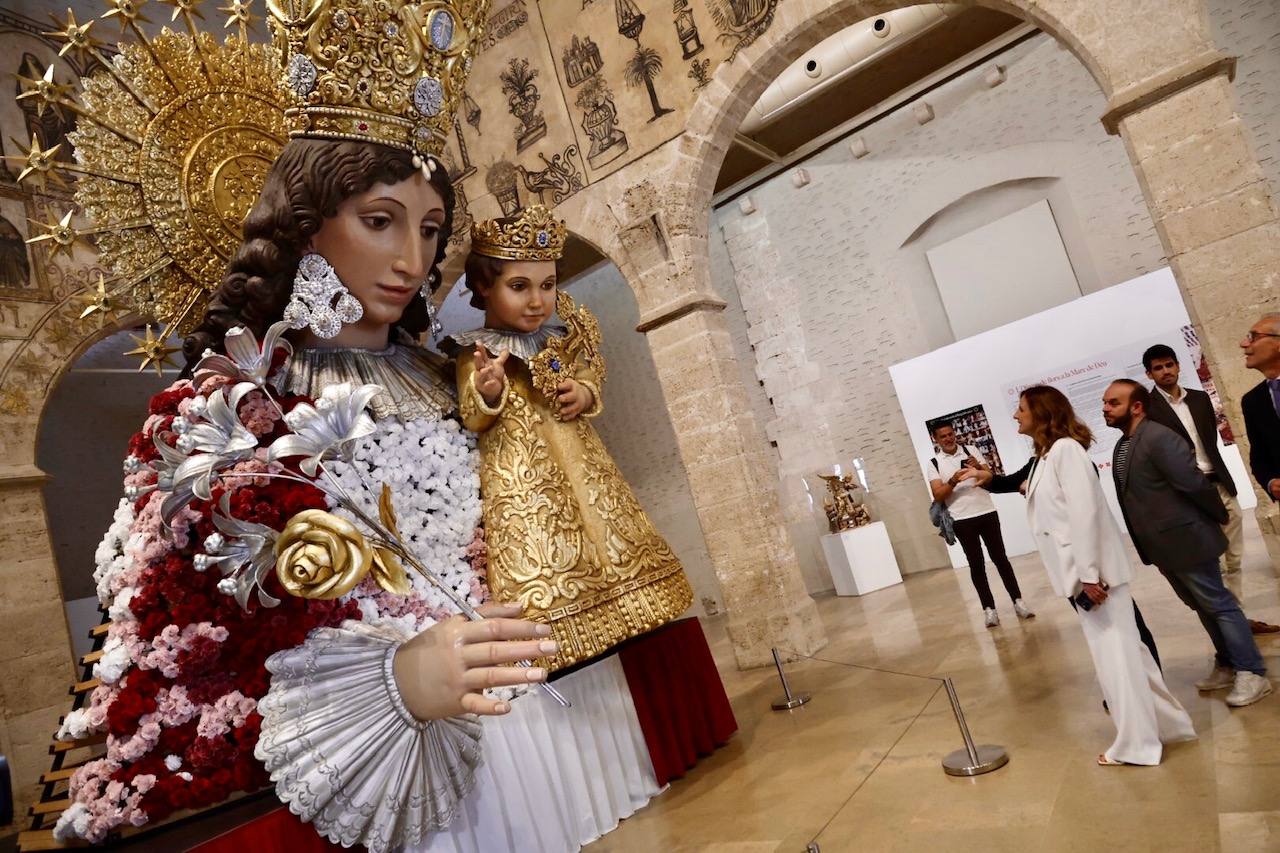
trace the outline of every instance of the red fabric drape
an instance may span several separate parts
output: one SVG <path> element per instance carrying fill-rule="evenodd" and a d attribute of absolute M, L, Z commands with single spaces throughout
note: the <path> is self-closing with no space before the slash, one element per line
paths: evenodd
<path fill-rule="evenodd" d="M 737 725 L 701 626 L 697 618 L 687 618 L 669 624 L 624 645 L 619 652 L 641 728 L 644 733 L 659 785 L 683 775 L 703 757 L 725 743 L 736 730 Z"/>
<path fill-rule="evenodd" d="M 346 848 L 330 843 L 317 833 L 311 825 L 303 822 L 282 805 L 277 809 L 231 829 L 221 835 L 189 849 L 189 853 L 349 853 L 365 850 L 362 846 Z"/>

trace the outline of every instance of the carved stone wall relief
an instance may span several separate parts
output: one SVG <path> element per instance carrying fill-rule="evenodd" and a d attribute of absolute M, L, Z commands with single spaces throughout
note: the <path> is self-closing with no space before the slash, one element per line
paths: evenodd
<path fill-rule="evenodd" d="M 660 104 L 654 84 L 663 67 L 663 59 L 658 50 L 641 45 L 640 38 L 645 22 L 645 15 L 640 12 L 633 0 L 616 0 L 616 10 L 618 33 L 636 42 L 636 52 L 626 63 L 624 75 L 628 85 L 638 87 L 642 85 L 646 88 L 653 113 L 649 120 L 651 122 L 674 111 Z"/>
<path fill-rule="evenodd" d="M 708 9 L 721 33 L 720 38 L 733 46 L 727 60 L 732 61 L 740 50 L 748 46 L 766 32 L 773 20 L 779 0 L 706 0 Z"/>
<path fill-rule="evenodd" d="M 500 76 L 502 91 L 507 95 L 509 112 L 521 122 L 515 129 L 516 153 L 523 151 L 546 134 L 547 126 L 543 114 L 538 108 L 541 95 L 534 81 L 538 76 L 538 70 L 531 67 L 528 58 L 512 58 Z"/>
<path fill-rule="evenodd" d="M 617 127 L 618 117 L 612 94 L 603 76 L 597 74 L 589 77 L 574 101 L 583 114 L 581 126 L 591 140 L 587 158 L 592 168 L 598 168 L 613 161 L 627 151 L 629 147 L 626 134 Z"/>
<path fill-rule="evenodd" d="M 549 207 L 557 205 L 585 186 L 585 179 L 575 163 L 578 153 L 577 145 L 569 145 L 562 153 L 553 155 L 550 161 L 541 151 L 537 154 L 545 166 L 542 170 L 532 171 L 522 166 L 517 167 L 521 174 L 525 188 L 538 196 L 538 202 Z"/>
<path fill-rule="evenodd" d="M 688 0 L 676 0 L 673 4 L 674 26 L 683 51 L 683 59 L 689 60 L 701 53 L 705 47 L 701 40 L 692 9 Z"/>

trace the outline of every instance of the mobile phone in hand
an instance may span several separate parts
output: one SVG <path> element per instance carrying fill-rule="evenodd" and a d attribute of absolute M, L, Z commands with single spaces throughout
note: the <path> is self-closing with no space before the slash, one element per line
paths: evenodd
<path fill-rule="evenodd" d="M 1074 598 L 1074 602 L 1085 611 L 1090 611 L 1095 605 L 1094 601 L 1089 596 L 1086 589 L 1082 589 Z M 1101 584 L 1104 591 L 1110 588 L 1105 584 Z"/>

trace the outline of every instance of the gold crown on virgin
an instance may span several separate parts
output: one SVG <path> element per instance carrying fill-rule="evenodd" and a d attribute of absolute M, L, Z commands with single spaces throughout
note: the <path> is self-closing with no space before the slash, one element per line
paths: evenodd
<path fill-rule="evenodd" d="M 566 222 L 557 218 L 544 205 L 534 205 L 523 209 L 515 219 L 507 222 L 497 219 L 484 220 L 473 224 L 471 231 L 471 251 L 484 256 L 507 260 L 528 261 L 540 261 L 557 260 L 562 256 L 567 236 Z"/>
<path fill-rule="evenodd" d="M 368 141 L 412 151 L 421 155 L 441 155 L 482 33 L 488 0 L 268 0 L 272 27 L 282 58 L 288 84 L 301 104 L 285 110 L 290 136 Z"/>
<path fill-rule="evenodd" d="M 230 0 L 225 27 L 237 30 L 221 40 L 198 26 L 200 0 L 167 0 L 188 31 L 148 34 L 140 0 L 106 0 L 102 26 L 113 20 L 135 37 L 115 43 L 120 55 L 111 60 L 91 29 L 99 20 L 78 21 L 72 9 L 49 35 L 65 43 L 58 55 L 73 52 L 96 69 L 74 85 L 56 82 L 53 62 L 40 78 L 19 77 L 19 102 L 37 111 L 73 112 L 79 121 L 68 139 L 75 147 L 75 163 L 55 157 L 63 143 L 44 148 L 38 138 L 20 155 L 2 158 L 20 164 L 19 183 L 70 185 L 60 173 L 75 175 L 75 201 L 88 226 L 81 226 L 72 210 L 33 225 L 42 231 L 27 241 L 47 251 L 44 261 L 75 252 L 87 235 L 95 235 L 99 265 L 109 272 L 84 294 L 82 319 L 129 311 L 184 335 L 195 327 L 241 241 L 243 219 L 258 197 L 269 170 L 290 136 L 371 142 L 412 151 L 425 168 L 443 151 L 483 27 L 489 0 L 268 0 L 274 34 L 273 46 L 248 41 L 252 0 Z M 158 368 L 173 350 L 149 331 L 138 352 Z"/>

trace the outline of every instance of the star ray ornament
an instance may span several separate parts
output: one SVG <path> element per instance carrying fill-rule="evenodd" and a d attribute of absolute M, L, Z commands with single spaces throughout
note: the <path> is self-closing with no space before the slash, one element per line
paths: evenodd
<path fill-rule="evenodd" d="M 29 238 L 25 242 L 32 245 L 37 245 L 44 242 L 51 242 L 50 258 L 56 258 L 59 253 L 64 252 L 70 257 L 82 234 L 71 223 L 75 211 L 68 210 L 58 222 L 52 223 L 44 223 L 33 220 L 28 220 L 34 225 L 46 229 L 45 233 Z"/>
<path fill-rule="evenodd" d="M 89 53 L 94 54 L 102 43 L 90 34 L 91 27 L 95 24 L 97 20 L 91 20 L 82 25 L 78 23 L 73 9 L 67 8 L 67 20 L 64 25 L 52 12 L 50 16 L 55 25 L 63 25 L 62 30 L 47 32 L 43 34 L 66 42 L 58 53 L 59 57 L 63 57 L 68 53 L 74 51 L 81 54 Z"/>
<path fill-rule="evenodd" d="M 141 372 L 150 366 L 154 366 L 158 375 L 163 376 L 163 366 L 178 366 L 169 358 L 173 353 L 180 352 L 180 348 L 167 346 L 164 337 L 157 338 L 154 333 L 152 325 L 148 323 L 145 327 L 145 338 L 130 334 L 133 341 L 137 344 L 136 348 L 125 353 L 127 355 L 137 355 L 143 360 L 137 372 Z"/>
<path fill-rule="evenodd" d="M 99 272 L 97 286 L 78 297 L 86 306 L 79 316 L 82 321 L 96 313 L 100 313 L 108 317 L 117 310 L 118 306 L 114 297 L 107 289 L 105 277 Z"/>
<path fill-rule="evenodd" d="M 30 78 L 20 75 L 15 76 L 24 89 L 16 97 L 16 101 L 35 100 L 37 116 L 42 117 L 46 108 L 52 108 L 59 118 L 63 117 L 62 109 L 71 91 L 71 85 L 55 83 L 55 66 L 51 63 L 40 78 Z"/>
<path fill-rule="evenodd" d="M 6 155 L 5 160 L 21 162 L 22 166 L 16 182 L 22 184 L 28 177 L 32 178 L 32 184 L 43 190 L 49 180 L 62 189 L 69 187 L 67 181 L 56 172 L 55 158 L 64 143 L 59 143 L 48 149 L 42 149 L 38 137 L 33 134 L 30 147 L 23 146 L 18 140 L 11 137 L 11 141 L 22 153 L 21 157 Z"/>

